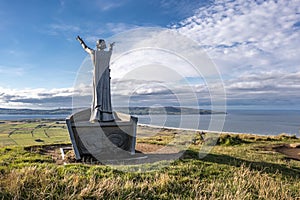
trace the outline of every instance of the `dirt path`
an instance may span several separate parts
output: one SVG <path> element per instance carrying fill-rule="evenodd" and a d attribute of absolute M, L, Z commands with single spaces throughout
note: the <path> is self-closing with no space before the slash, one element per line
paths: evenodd
<path fill-rule="evenodd" d="M 178 149 L 170 147 L 166 148 L 166 147 L 162 145 L 142 143 L 136 143 L 136 152 L 149 158 L 141 160 L 135 164 L 142 163 L 152 161 L 150 162 L 162 160 L 162 158 L 168 160 L 168 158 L 172 159 L 174 156 L 178 158 Z M 32 151 L 43 154 L 50 155 L 55 163 L 60 165 L 66 163 L 75 163 L 77 162 L 75 158 L 74 154 L 72 150 L 67 150 L 65 153 L 66 159 L 64 160 L 62 159 L 61 148 L 65 148 L 67 149 L 71 147 L 71 144 L 62 144 L 58 145 L 52 145 L 36 146 L 28 147 L 27 151 Z M 271 151 L 280 153 L 284 154 L 287 158 L 296 160 L 300 161 L 300 143 L 295 143 L 291 144 L 279 144 L 259 147 L 260 150 L 267 151 Z M 100 164 L 100 163 L 91 158 L 80 161 L 88 164 Z"/>
<path fill-rule="evenodd" d="M 279 144 L 267 146 L 261 147 L 258 148 L 261 149 L 265 151 L 274 151 L 285 155 L 286 157 L 287 158 L 296 160 L 300 161 L 300 143 L 294 143 L 290 144 Z"/>

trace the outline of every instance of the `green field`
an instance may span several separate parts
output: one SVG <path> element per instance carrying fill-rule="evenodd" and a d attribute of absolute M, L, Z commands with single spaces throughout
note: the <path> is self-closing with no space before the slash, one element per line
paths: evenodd
<path fill-rule="evenodd" d="M 207 156 L 201 159 L 198 158 L 198 152 L 204 142 L 199 134 L 195 134 L 192 144 L 182 157 L 169 165 L 158 170 L 147 172 L 126 172 L 117 170 L 108 166 L 85 163 L 73 163 L 65 165 L 57 165 L 52 155 L 42 152 L 45 145 L 70 143 L 65 123 L 53 121 L 41 121 L 37 122 L 8 122 L 0 124 L 0 199 L 296 199 L 300 199 L 300 161 L 286 158 L 283 154 L 273 151 L 269 147 L 280 144 L 300 143 L 299 138 L 284 135 L 273 137 L 249 135 L 222 135 L 217 144 Z M 139 137 L 138 144 L 161 145 L 168 143 L 177 134 L 181 131 L 160 130 L 139 127 L 138 132 Z M 142 164 L 146 167 L 152 168 L 150 164 Z M 162 159 L 157 165 L 165 163 Z"/>
<path fill-rule="evenodd" d="M 43 144 L 64 143 L 69 142 L 69 138 L 67 130 L 66 125 L 63 121 L 56 121 L 46 120 L 44 121 L 35 121 L 29 122 L 23 121 L 17 122 L 19 121 L 3 121 L 0 125 L 0 147 L 11 145 L 39 145 Z"/>

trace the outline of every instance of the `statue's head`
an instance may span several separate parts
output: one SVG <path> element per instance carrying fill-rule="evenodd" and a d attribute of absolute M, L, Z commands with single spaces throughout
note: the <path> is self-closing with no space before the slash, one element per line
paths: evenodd
<path fill-rule="evenodd" d="M 99 39 L 97 42 L 96 46 L 98 50 L 102 50 L 106 48 L 106 44 L 104 40 L 103 39 Z"/>

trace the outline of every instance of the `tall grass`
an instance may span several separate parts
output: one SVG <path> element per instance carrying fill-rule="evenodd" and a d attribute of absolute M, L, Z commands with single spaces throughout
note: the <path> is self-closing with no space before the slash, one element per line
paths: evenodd
<path fill-rule="evenodd" d="M 285 136 L 271 137 L 265 137 L 250 135 L 222 135 L 218 141 L 218 145 L 203 159 L 198 159 L 198 151 L 203 140 L 200 136 L 196 137 L 194 142 L 180 159 L 157 171 L 141 173 L 133 172 L 124 172 L 102 165 L 90 165 L 81 163 L 64 165 L 56 165 L 50 155 L 44 155 L 37 149 L 33 152 L 32 148 L 21 146 L 9 146 L 0 148 L 0 199 L 269 199 L 300 199 L 300 162 L 286 159 L 283 155 L 273 152 L 267 152 L 258 147 L 286 142 L 300 142 L 297 138 Z M 158 132 L 150 138 L 151 131 L 144 133 L 144 137 L 137 142 L 145 142 L 152 144 L 165 144 L 175 133 L 167 131 Z"/>
<path fill-rule="evenodd" d="M 101 197 L 101 199 L 162 199 L 268 199 L 294 199 L 300 196 L 299 191 L 300 183 L 295 181 L 293 187 L 291 187 L 289 180 L 283 178 L 279 173 L 272 176 L 266 173 L 252 170 L 244 165 L 234 169 L 233 174 L 229 173 L 224 176 L 215 175 L 205 172 L 204 168 L 200 166 L 200 171 L 203 170 L 199 177 L 184 175 L 180 167 L 172 166 L 167 170 L 158 172 L 141 174 L 137 173 L 122 173 L 99 167 L 93 169 L 70 166 L 69 170 L 63 169 L 64 167 L 58 167 L 42 165 L 40 166 L 29 166 L 19 169 L 13 169 L 8 173 L 0 175 L 0 197 L 4 199 L 96 199 Z M 105 170 L 110 176 L 103 175 Z"/>

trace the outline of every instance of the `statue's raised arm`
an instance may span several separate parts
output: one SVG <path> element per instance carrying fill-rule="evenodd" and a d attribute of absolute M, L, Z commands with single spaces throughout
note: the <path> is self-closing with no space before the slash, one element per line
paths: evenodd
<path fill-rule="evenodd" d="M 111 43 L 110 44 L 109 52 L 110 51 L 114 50 L 113 49 L 114 44 L 115 46 L 115 42 Z"/>
<path fill-rule="evenodd" d="M 92 54 L 94 50 L 87 46 L 83 40 L 80 36 L 76 36 L 78 37 L 76 38 L 80 43 L 83 48 L 87 53 Z"/>

